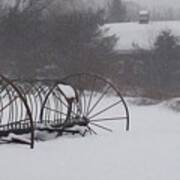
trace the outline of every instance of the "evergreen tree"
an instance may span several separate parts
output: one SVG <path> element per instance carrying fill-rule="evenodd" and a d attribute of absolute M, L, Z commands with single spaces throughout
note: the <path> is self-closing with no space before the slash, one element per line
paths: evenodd
<path fill-rule="evenodd" d="M 179 42 L 177 38 L 168 30 L 164 30 L 166 31 L 162 31 L 157 38 L 154 45 L 155 46 L 154 51 L 154 67 L 156 70 L 156 75 L 155 79 L 158 80 L 158 83 L 161 88 L 170 89 L 177 85 L 176 81 L 179 74 L 175 74 L 178 72 L 179 72 L 180 62 L 179 63 L 180 55 L 179 51 L 180 49 Z"/>

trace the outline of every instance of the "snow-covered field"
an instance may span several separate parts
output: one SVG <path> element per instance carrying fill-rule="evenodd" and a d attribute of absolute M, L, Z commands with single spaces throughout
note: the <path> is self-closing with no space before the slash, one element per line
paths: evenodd
<path fill-rule="evenodd" d="M 130 110 L 131 120 L 131 128 L 130 132 L 118 131 L 118 126 L 112 134 L 107 132 L 97 135 L 89 135 L 85 137 L 75 136 L 66 136 L 56 139 L 44 142 L 37 142 L 33 151 L 28 146 L 18 145 L 0 145 L 0 180 L 73 180 L 79 180 L 83 179 L 90 180 L 117 180 L 121 179 L 126 180 L 180 180 L 180 122 L 179 113 L 176 113 L 165 107 L 163 103 L 158 105 L 140 106 L 132 105 L 129 100 L 128 106 Z"/>

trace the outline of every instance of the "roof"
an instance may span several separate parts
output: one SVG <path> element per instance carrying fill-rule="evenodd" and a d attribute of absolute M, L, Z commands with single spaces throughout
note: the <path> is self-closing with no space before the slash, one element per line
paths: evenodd
<path fill-rule="evenodd" d="M 140 12 L 139 10 L 139 15 L 149 15 L 149 12 L 146 10 L 141 10 Z"/>
<path fill-rule="evenodd" d="M 125 51 L 130 50 L 134 50 L 138 48 L 142 48 L 148 50 L 152 48 L 155 41 L 160 32 L 164 30 L 169 30 L 173 33 L 172 34 L 178 37 L 180 37 L 180 21 L 162 21 L 158 22 L 151 22 L 148 24 L 139 24 L 138 22 L 124 23 L 107 24 L 102 28 L 107 28 L 110 30 L 105 34 L 109 35 L 113 35 L 114 33 L 118 39 L 117 43 L 115 47 L 116 50 L 120 50 Z"/>

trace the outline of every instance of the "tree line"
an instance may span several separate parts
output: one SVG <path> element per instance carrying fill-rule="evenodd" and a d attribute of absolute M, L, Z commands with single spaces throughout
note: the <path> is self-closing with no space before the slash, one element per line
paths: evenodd
<path fill-rule="evenodd" d="M 171 30 L 162 30 L 157 37 L 152 48 L 148 50 L 142 49 L 137 49 L 129 55 L 123 56 L 119 54 L 120 63 L 119 67 L 121 70 L 117 80 L 117 84 L 121 84 L 124 89 L 124 93 L 128 95 L 129 91 L 131 95 L 140 96 L 146 96 L 156 98 L 165 98 L 179 96 L 180 94 L 180 61 L 180 43 L 179 38 L 172 34 Z"/>
<path fill-rule="evenodd" d="M 2 7 L 0 12 L 0 54 L 1 72 L 6 74 L 9 76 L 19 78 L 39 78 L 37 77 L 56 78 L 66 74 L 83 71 L 86 72 L 97 72 L 101 74 L 110 74 L 110 61 L 117 57 L 113 49 L 116 42 L 115 36 L 103 37 L 103 31 L 100 27 L 105 23 L 104 12 L 101 8 L 95 11 L 91 9 L 80 11 L 75 10 L 67 13 L 60 13 L 51 8 L 49 8 L 52 1 L 46 0 L 17 0 L 14 6 L 6 8 Z"/>
<path fill-rule="evenodd" d="M 101 74 L 115 82 L 116 85 L 120 87 L 124 94 L 133 95 L 139 95 L 157 97 L 173 95 L 174 96 L 179 94 L 179 85 L 180 51 L 179 40 L 169 31 L 162 31 L 157 38 L 152 49 L 148 50 L 138 49 L 134 52 L 125 56 L 114 50 L 117 39 L 115 35 L 109 36 L 104 36 L 106 29 L 102 28 L 107 21 L 104 10 L 100 9 L 95 11 L 91 9 L 82 11 L 75 10 L 67 13 L 61 13 L 49 7 L 52 1 L 46 0 L 16 0 L 16 4 L 11 7 L 1 7 L 0 16 L 0 72 L 5 75 L 11 78 L 25 79 L 46 78 L 60 78 L 65 75 L 78 72 L 92 72 Z M 24 5 L 20 4 L 25 1 Z"/>

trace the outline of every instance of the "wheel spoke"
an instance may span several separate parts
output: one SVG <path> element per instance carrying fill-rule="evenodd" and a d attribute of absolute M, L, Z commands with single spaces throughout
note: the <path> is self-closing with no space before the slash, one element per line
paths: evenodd
<path fill-rule="evenodd" d="M 84 90 L 82 94 L 83 94 L 83 101 L 84 99 L 83 103 L 84 101 L 83 107 L 84 105 L 84 111 L 82 112 L 86 113 L 86 96 Z"/>
<path fill-rule="evenodd" d="M 67 109 L 68 107 L 69 106 L 64 103 L 66 102 L 63 102 L 61 98 L 58 96 L 57 95 L 54 91 L 52 94 L 63 104 Z"/>
<path fill-rule="evenodd" d="M 86 107 L 86 98 L 84 92 L 81 90 L 79 90 L 79 106 L 81 107 L 79 107 L 81 110 L 81 112 L 85 113 Z"/>
<path fill-rule="evenodd" d="M 16 101 L 17 98 L 19 98 L 19 96 L 15 96 L 14 98 L 10 100 L 7 104 L 0 109 L 0 112 L 3 111 L 8 107 L 15 101 Z"/>
<path fill-rule="evenodd" d="M 109 85 L 104 92 L 103 94 L 102 92 L 102 95 L 100 97 L 89 111 L 86 116 L 90 115 L 90 113 L 96 108 L 94 107 L 98 107 L 97 106 L 103 98 L 108 91 L 111 87 Z"/>
<path fill-rule="evenodd" d="M 111 117 L 113 118 L 109 118 L 95 119 L 91 120 L 91 122 L 96 122 L 109 121 L 115 121 L 124 120 L 128 118 L 126 117 Z"/>
<path fill-rule="evenodd" d="M 112 129 L 106 127 L 92 122 L 90 122 L 90 124 L 99 128 L 103 129 L 107 131 L 112 132 Z"/>
<path fill-rule="evenodd" d="M 91 92 L 90 96 L 87 107 L 86 114 L 87 115 L 89 111 L 89 110 L 92 100 L 94 92 L 94 90 L 96 79 L 93 81 L 93 90 Z"/>
<path fill-rule="evenodd" d="M 50 107 L 44 106 L 44 108 L 50 111 L 56 112 L 57 113 L 62 114 L 66 116 L 68 115 L 62 112 L 57 110 Z M 49 119 L 49 118 L 48 117 L 48 119 Z"/>
<path fill-rule="evenodd" d="M 83 92 L 81 85 L 81 76 L 79 76 L 76 82 L 77 89 L 79 90 L 79 106 L 81 107 L 78 107 L 82 110 L 80 111 L 83 112 L 83 108 L 82 97 L 81 99 Z"/>
<path fill-rule="evenodd" d="M 105 112 L 105 111 L 109 111 L 107 110 L 111 109 L 116 106 L 121 102 L 123 101 L 121 100 L 117 101 L 119 102 L 114 103 L 111 105 L 103 109 L 90 117 L 88 118 L 91 119 Z"/>
<path fill-rule="evenodd" d="M 65 104 L 65 101 L 64 103 L 60 97 L 58 97 L 54 92 L 53 94 L 64 106 L 68 109 L 69 108 L 68 105 Z M 76 114 L 72 109 L 71 111 L 75 116 Z"/>
<path fill-rule="evenodd" d="M 82 102 L 81 95 L 82 93 L 79 89 L 78 91 L 78 100 L 77 107 L 80 113 L 81 112 L 82 114 L 83 111 L 82 106 Z"/>
<path fill-rule="evenodd" d="M 90 132 L 93 132 L 96 136 L 97 134 L 98 133 L 94 130 L 89 126 L 88 125 L 88 130 L 89 128 Z"/>

